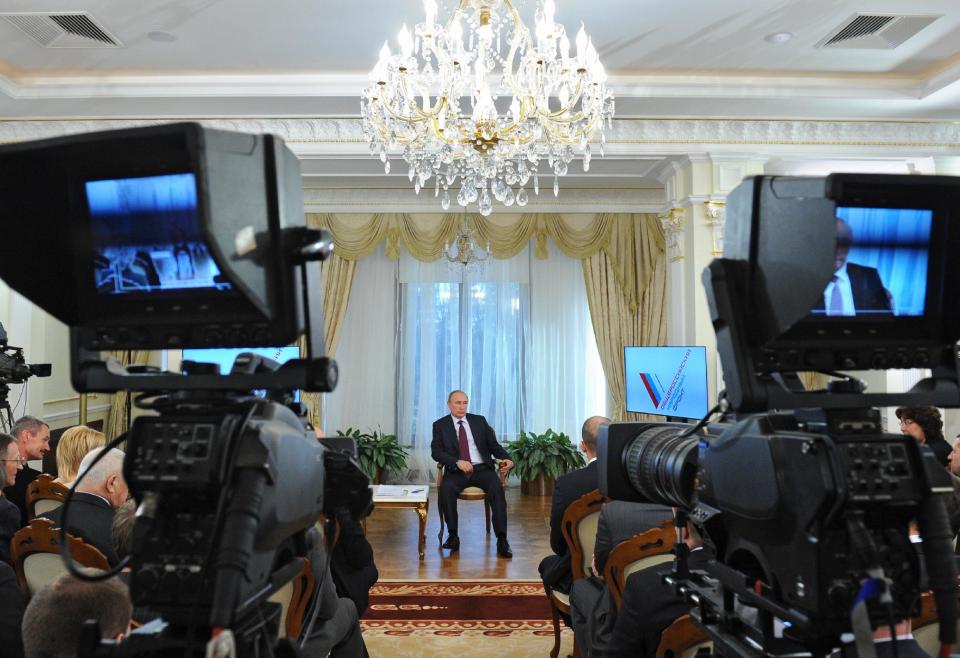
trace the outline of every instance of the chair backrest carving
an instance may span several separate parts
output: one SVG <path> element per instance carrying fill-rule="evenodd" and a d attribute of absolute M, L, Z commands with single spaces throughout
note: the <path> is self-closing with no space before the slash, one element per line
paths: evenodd
<path fill-rule="evenodd" d="M 672 551 L 676 542 L 676 532 L 672 520 L 666 520 L 658 527 L 636 535 L 630 539 L 620 543 L 612 549 L 604 569 L 604 578 L 609 587 L 617 608 L 621 605 L 626 580 L 632 573 L 672 561 L 673 557 Z"/>
<path fill-rule="evenodd" d="M 693 658 L 701 648 L 713 647 L 711 643 L 700 628 L 695 625 L 691 616 L 687 614 L 677 619 L 663 631 L 656 653 L 656 658 Z"/>
<path fill-rule="evenodd" d="M 27 486 L 25 496 L 28 518 L 32 519 L 62 505 L 68 490 L 67 486 L 55 481 L 54 477 L 47 473 L 42 473 Z"/>
<path fill-rule="evenodd" d="M 53 522 L 47 519 L 37 518 L 15 533 L 11 542 L 11 556 L 19 585 L 29 596 L 67 570 L 61 560 L 60 529 L 54 526 Z M 67 542 L 74 561 L 83 566 L 107 571 L 110 567 L 107 558 L 94 546 L 87 544 L 77 537 L 67 534 Z"/>
<path fill-rule="evenodd" d="M 574 581 L 585 577 L 589 574 L 589 567 L 593 554 L 596 541 L 596 534 L 601 506 L 607 499 L 600 494 L 598 490 L 593 490 L 572 503 L 566 510 L 563 517 L 561 529 L 569 550 L 571 558 L 571 570 Z"/>

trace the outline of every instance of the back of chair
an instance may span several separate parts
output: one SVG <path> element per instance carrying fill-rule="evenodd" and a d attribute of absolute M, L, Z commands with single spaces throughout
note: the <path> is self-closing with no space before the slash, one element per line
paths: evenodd
<path fill-rule="evenodd" d="M 618 544 L 611 551 L 604 569 L 604 578 L 609 587 L 617 608 L 620 607 L 627 578 L 635 572 L 667 563 L 673 560 L 673 549 L 677 540 L 673 521 L 666 520 L 659 527 L 644 532 Z"/>
<path fill-rule="evenodd" d="M 566 510 L 563 517 L 561 530 L 570 552 L 572 578 L 576 580 L 587 576 L 595 545 L 597 528 L 601 506 L 606 499 L 597 490 L 593 490 L 572 503 Z"/>
<path fill-rule="evenodd" d="M 663 631 L 657 650 L 656 658 L 692 658 L 700 649 L 713 647 L 711 643 L 700 628 L 696 626 L 689 614 L 680 617 Z"/>
<path fill-rule="evenodd" d="M 41 588 L 66 571 L 60 556 L 61 547 L 59 531 L 51 520 L 38 518 L 14 534 L 11 544 L 11 556 L 19 584 L 29 597 Z M 67 541 L 73 560 L 82 566 L 106 570 L 110 568 L 106 557 L 96 548 L 71 535 L 67 535 Z"/>
<path fill-rule="evenodd" d="M 60 506 L 63 502 L 68 490 L 66 486 L 56 481 L 52 474 L 42 473 L 27 486 L 25 497 L 28 518 L 32 519 Z M 38 501 L 47 501 L 42 504 Z"/>

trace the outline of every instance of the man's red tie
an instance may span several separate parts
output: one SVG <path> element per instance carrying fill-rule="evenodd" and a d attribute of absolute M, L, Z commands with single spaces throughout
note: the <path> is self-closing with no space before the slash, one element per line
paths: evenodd
<path fill-rule="evenodd" d="M 464 425 L 464 420 L 458 421 L 459 427 L 458 437 L 459 441 L 459 445 L 460 459 L 464 461 L 471 462 L 471 458 L 468 444 L 467 435 Z"/>

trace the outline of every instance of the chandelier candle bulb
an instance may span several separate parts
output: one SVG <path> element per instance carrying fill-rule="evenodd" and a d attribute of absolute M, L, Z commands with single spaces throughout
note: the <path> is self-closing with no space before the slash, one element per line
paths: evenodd
<path fill-rule="evenodd" d="M 520 205 L 520 191 L 511 187 L 525 184 L 542 159 L 547 161 L 554 176 L 555 193 L 559 194 L 559 177 L 566 175 L 570 161 L 582 156 L 585 172 L 590 168 L 590 142 L 599 140 L 603 154 L 604 130 L 611 125 L 615 99 L 606 86 L 606 72 L 582 23 L 575 41 L 576 57 L 571 56 L 571 42 L 563 25 L 555 23 L 556 7 L 554 0 L 539 1 L 533 31 L 524 25 L 511 0 L 460 0 L 449 19 L 437 23 L 438 1 L 423 0 L 425 22 L 415 22 L 412 32 L 404 23 L 397 37 L 399 52 L 394 54 L 385 42 L 361 100 L 363 130 L 373 153 L 379 153 L 389 173 L 388 152 L 401 156 L 408 165 L 414 189 L 423 188 L 431 177 L 463 181 L 456 200 L 465 207 L 476 202 L 482 215 L 492 212 L 494 202 Z M 449 195 L 444 194 L 440 204 L 449 204 Z M 536 177 L 533 192 L 540 193 Z M 435 187 L 435 197 L 440 196 L 439 183 Z"/>

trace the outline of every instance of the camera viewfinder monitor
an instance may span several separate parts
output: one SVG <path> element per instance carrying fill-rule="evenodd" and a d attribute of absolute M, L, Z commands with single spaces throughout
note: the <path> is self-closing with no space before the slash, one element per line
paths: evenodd
<path fill-rule="evenodd" d="M 923 317 L 926 307 L 929 256 L 933 213 L 930 209 L 837 206 L 836 210 L 837 236 L 832 276 L 811 312 L 811 316 L 825 318 L 862 318 Z"/>
<path fill-rule="evenodd" d="M 626 395 L 626 409 L 630 412 L 699 419 L 708 412 L 708 392 L 706 358 L 706 348 L 702 346 L 626 346 L 624 352 Z"/>

